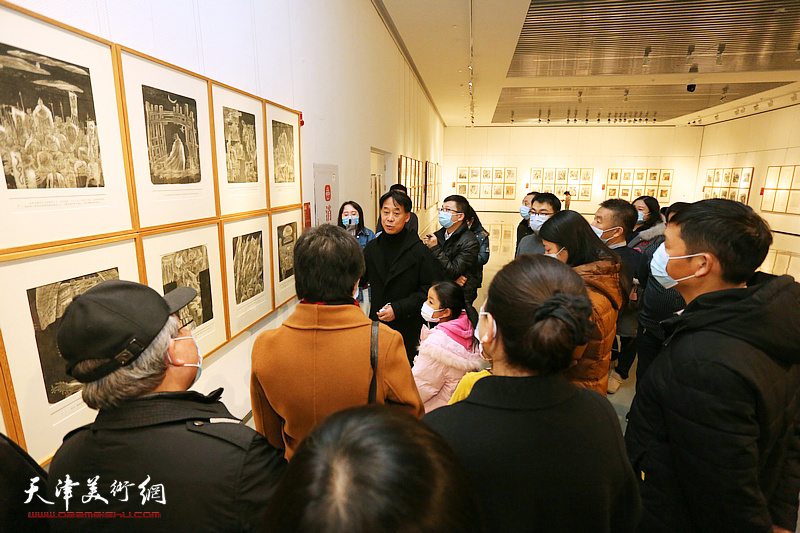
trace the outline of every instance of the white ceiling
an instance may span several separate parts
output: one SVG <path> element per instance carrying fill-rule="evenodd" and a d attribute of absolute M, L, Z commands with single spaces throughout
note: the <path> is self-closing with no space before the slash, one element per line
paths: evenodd
<path fill-rule="evenodd" d="M 579 122 L 609 124 L 617 114 L 620 123 L 652 124 L 654 114 L 667 124 L 710 123 L 800 103 L 795 94 L 800 90 L 800 7 L 798 0 L 555 0 L 551 1 L 509 0 L 372 0 L 385 10 L 447 126 L 463 126 L 472 124 L 469 89 L 470 19 L 473 45 L 474 126 L 510 124 L 513 110 L 516 124 L 539 124 L 538 118 L 552 112 L 552 124 L 562 124 L 577 111 Z M 652 47 L 650 66 L 642 68 L 645 47 Z M 692 61 L 685 59 L 687 44 L 697 44 Z M 717 43 L 727 43 L 721 59 L 716 59 Z M 688 73 L 690 63 L 700 63 L 700 72 Z M 696 93 L 684 92 L 688 83 L 698 84 Z M 625 89 L 630 96 L 623 101 Z"/>

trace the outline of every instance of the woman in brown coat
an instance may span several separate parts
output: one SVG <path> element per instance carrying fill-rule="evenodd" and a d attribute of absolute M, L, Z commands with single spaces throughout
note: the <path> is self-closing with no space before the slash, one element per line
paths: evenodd
<path fill-rule="evenodd" d="M 370 361 L 371 323 L 354 299 L 353 293 L 365 269 L 363 256 L 358 242 L 343 229 L 331 224 L 307 230 L 298 240 L 294 252 L 295 286 L 300 301 L 293 312 L 278 329 L 263 332 L 255 341 L 252 354 L 251 399 L 256 428 L 276 447 L 285 450 L 285 458 L 290 459 L 300 442 L 328 416 L 338 411 L 368 403 L 372 371 Z M 399 405 L 418 418 L 424 414 L 423 404 L 417 390 L 400 333 L 379 324 L 375 402 Z"/>
<path fill-rule="evenodd" d="M 625 280 L 620 275 L 620 258 L 600 240 L 583 217 L 575 211 L 562 211 L 552 216 L 541 228 L 540 233 L 545 249 L 545 254 L 556 258 L 570 266 L 581 276 L 586 284 L 593 308 L 592 319 L 596 326 L 587 344 L 578 348 L 575 353 L 577 363 L 565 371 L 566 376 L 575 384 L 606 395 L 612 347 L 616 333 L 616 323 L 619 310 L 627 301 L 628 290 L 623 285 Z"/>

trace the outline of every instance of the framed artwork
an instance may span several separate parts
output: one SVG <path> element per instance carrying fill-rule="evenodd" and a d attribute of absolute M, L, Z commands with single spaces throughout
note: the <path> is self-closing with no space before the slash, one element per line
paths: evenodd
<path fill-rule="evenodd" d="M 547 185 L 543 185 L 541 192 L 552 193 L 554 193 L 554 185 L 546 184 Z"/>
<path fill-rule="evenodd" d="M 0 308 L 0 324 L 9 369 L 28 453 L 38 462 L 43 462 L 56 451 L 66 433 L 93 420 L 97 414 L 84 404 L 80 394 L 81 384 L 66 374 L 56 343 L 56 334 L 65 310 L 73 298 L 104 280 L 113 279 L 139 280 L 135 245 L 132 239 L 114 243 L 5 262 L 0 269 L 0 289 L 3 295 L 3 304 Z"/>
<path fill-rule="evenodd" d="M 659 182 L 660 174 L 660 170 L 656 169 L 650 169 L 647 173 L 646 185 L 650 185 L 657 186 Z"/>
<path fill-rule="evenodd" d="M 741 173 L 742 169 L 740 168 L 734 168 L 733 170 L 732 168 L 731 185 L 732 187 L 737 188 L 740 186 L 741 182 Z"/>
<path fill-rule="evenodd" d="M 714 174 L 714 186 L 719 188 L 722 184 L 722 177 L 723 169 L 719 168 L 721 169 L 715 169 Z"/>
<path fill-rule="evenodd" d="M 223 227 L 230 327 L 230 334 L 234 336 L 262 318 L 272 310 L 273 306 L 269 216 L 265 215 L 253 218 L 226 222 Z"/>
<path fill-rule="evenodd" d="M 620 169 L 609 169 L 608 172 L 607 183 L 610 185 L 618 185 L 620 180 Z"/>
<path fill-rule="evenodd" d="M 130 136 L 131 155 L 141 227 L 148 227 L 216 216 L 214 192 L 207 81 L 122 51 L 122 63 L 125 79 L 125 94 Z"/>
<path fill-rule="evenodd" d="M 751 180 L 753 172 L 753 167 L 747 167 L 742 169 L 742 176 L 741 187 L 749 187 L 751 183 Z"/>
<path fill-rule="evenodd" d="M 711 197 L 712 199 L 719 198 L 720 196 L 720 188 L 718 187 L 715 187 L 711 188 Z"/>
<path fill-rule="evenodd" d="M 703 187 L 703 199 L 711 199 L 712 195 L 712 192 L 711 187 Z"/>
<path fill-rule="evenodd" d="M 400 155 L 398 162 L 398 174 L 397 183 L 405 185 L 406 160 L 405 156 Z"/>
<path fill-rule="evenodd" d="M 729 187 L 731 184 L 731 179 L 732 169 L 727 168 L 729 169 L 723 169 L 722 184 L 723 187 Z"/>
<path fill-rule="evenodd" d="M 504 169 L 502 168 L 493 168 L 492 181 L 494 183 L 503 183 L 504 181 Z"/>
<path fill-rule="evenodd" d="M 671 188 L 662 186 L 658 190 L 658 194 L 657 198 L 660 203 L 668 203 L 670 200 L 670 194 Z"/>
<path fill-rule="evenodd" d="M 0 41 L 0 149 L 6 179 L 0 185 L 0 227 L 17 229 L 0 231 L 0 249 L 20 247 L 131 229 L 132 225 L 116 94 L 111 47 L 0 6 L 2 25 Z"/>
<path fill-rule="evenodd" d="M 580 175 L 581 169 L 571 168 L 569 169 L 568 170 L 568 183 L 572 184 L 574 183 L 578 183 L 580 180 Z"/>
<path fill-rule="evenodd" d="M 762 196 L 761 207 L 761 211 L 772 211 L 774 206 L 776 192 L 775 190 L 765 189 Z"/>
<path fill-rule="evenodd" d="M 708 169 L 706 174 L 705 185 L 707 187 L 713 187 L 715 171 L 715 169 Z"/>
<path fill-rule="evenodd" d="M 206 354 L 215 349 L 227 340 L 225 324 L 218 226 L 214 224 L 185 230 L 180 230 L 155 235 L 143 238 L 144 257 L 148 284 L 162 295 L 179 286 L 188 286 L 197 290 L 198 296 L 178 313 L 183 321 L 194 320 L 195 328 L 192 334 L 198 345 L 201 354 Z"/>
<path fill-rule="evenodd" d="M 413 163 L 411 159 L 406 156 L 402 156 L 405 162 L 404 168 L 403 185 L 410 189 L 411 183 L 411 178 L 413 167 Z"/>
<path fill-rule="evenodd" d="M 517 178 L 517 169 L 514 167 L 510 167 L 506 168 L 505 167 L 504 178 L 505 183 L 511 183 L 516 184 Z"/>
<path fill-rule="evenodd" d="M 543 184 L 551 184 L 551 185 L 555 183 L 555 169 L 549 168 L 543 170 Z"/>
<path fill-rule="evenodd" d="M 622 170 L 621 171 L 621 179 L 620 183 L 623 185 L 631 185 L 633 180 L 633 170 L 628 169 L 624 169 Z"/>
<path fill-rule="evenodd" d="M 644 192 L 644 188 L 639 186 L 634 186 L 632 189 L 632 198 L 637 198 L 642 197 Z"/>
<path fill-rule="evenodd" d="M 631 201 L 631 188 L 629 187 L 621 187 L 619 190 L 619 198 Z"/>
<path fill-rule="evenodd" d="M 775 197 L 775 201 L 773 207 L 773 212 L 785 213 L 787 209 L 789 196 L 790 191 L 785 189 L 780 189 L 776 191 Z"/>
<path fill-rule="evenodd" d="M 567 190 L 567 186 L 565 185 L 556 185 L 555 188 L 555 195 L 559 197 L 563 197 L 566 190 Z"/>
<path fill-rule="evenodd" d="M 557 169 L 556 172 L 556 183 L 561 183 L 566 184 L 567 182 L 568 169 Z"/>
<path fill-rule="evenodd" d="M 791 189 L 796 190 L 800 190 L 800 165 L 799 165 L 795 167 L 793 180 L 792 182 Z"/>
<path fill-rule="evenodd" d="M 492 179 L 492 168 L 486 167 L 482 167 L 481 170 L 481 183 L 491 183 Z"/>
<path fill-rule="evenodd" d="M 719 196 L 719 198 L 724 199 L 728 199 L 728 197 L 729 189 L 725 188 L 721 188 Z"/>
<path fill-rule="evenodd" d="M 505 199 L 514 200 L 516 196 L 516 184 L 505 184 L 503 198 Z"/>
<path fill-rule="evenodd" d="M 225 215 L 240 212 L 253 211 L 267 208 L 266 183 L 266 155 L 264 143 L 264 122 L 263 103 L 256 99 L 213 84 L 212 94 L 218 185 L 221 215 Z"/>
<path fill-rule="evenodd" d="M 467 197 L 471 195 L 468 194 L 468 184 L 464 183 L 458 183 L 457 185 L 457 189 L 456 193 L 463 196 Z"/>
<path fill-rule="evenodd" d="M 476 199 L 480 198 L 480 189 L 481 185 L 478 183 L 470 183 L 468 189 L 468 193 L 467 195 L 469 198 Z"/>
<path fill-rule="evenodd" d="M 569 186 L 565 192 L 569 192 L 573 199 L 577 200 L 578 198 L 578 186 L 572 185 L 570 186 Z"/>
<path fill-rule="evenodd" d="M 647 187 L 645 190 L 645 194 L 646 196 L 650 196 L 654 198 L 657 196 L 657 187 Z"/>
<path fill-rule="evenodd" d="M 749 200 L 749 190 L 747 189 L 738 189 L 736 192 L 736 196 L 734 199 L 744 204 L 747 204 Z"/>
<path fill-rule="evenodd" d="M 790 190 L 789 197 L 786 212 L 789 214 L 800 214 L 800 190 Z M 746 191 L 740 190 L 740 195 L 744 193 L 746 194 Z"/>
<path fill-rule="evenodd" d="M 782 167 L 774 166 L 772 167 L 768 167 L 764 187 L 768 189 L 774 189 L 778 187 L 778 181 Z"/>
<path fill-rule="evenodd" d="M 482 183 L 481 186 L 480 194 L 480 198 L 485 199 L 491 199 L 492 197 L 492 184 L 490 183 Z"/>
<path fill-rule="evenodd" d="M 457 170 L 457 181 L 460 182 L 468 182 L 469 180 L 469 168 L 465 167 L 459 167 Z"/>
<path fill-rule="evenodd" d="M 637 169 L 634 174 L 634 184 L 637 185 L 644 185 L 646 182 L 647 171 L 643 170 Z"/>
<path fill-rule="evenodd" d="M 504 192 L 504 188 L 503 185 L 505 185 L 501 183 L 499 184 L 492 184 L 492 193 L 491 198 L 494 199 L 503 199 Z"/>
<path fill-rule="evenodd" d="M 615 186 L 608 186 L 606 190 L 606 199 L 615 198 L 619 197 L 618 196 L 618 188 Z"/>
<path fill-rule="evenodd" d="M 577 199 L 580 201 L 591 201 L 592 191 L 592 185 L 581 185 L 579 190 L 579 194 Z"/>
<path fill-rule="evenodd" d="M 511 228 L 505 225 L 501 226 L 502 232 L 502 242 L 508 243 L 512 242 L 513 236 L 513 232 Z"/>
<path fill-rule="evenodd" d="M 295 244 L 302 230 L 302 209 L 294 209 L 272 214 L 271 221 L 271 235 L 272 243 L 274 302 L 276 307 L 282 305 L 295 296 L 294 259 L 293 253 Z"/>
<path fill-rule="evenodd" d="M 781 166 L 778 182 L 778 188 L 789 190 L 792 186 L 793 176 L 795 172 L 795 167 L 791 166 Z"/>
<path fill-rule="evenodd" d="M 469 182 L 472 183 L 479 183 L 480 181 L 480 168 L 475 167 L 471 167 L 469 170 Z"/>
<path fill-rule="evenodd" d="M 663 187 L 670 187 L 672 182 L 672 178 L 673 172 L 672 170 L 662 170 L 659 184 Z"/>
<path fill-rule="evenodd" d="M 581 169 L 581 183 L 584 184 L 588 184 L 592 183 L 593 179 L 593 168 L 588 168 L 584 169 Z"/>
<path fill-rule="evenodd" d="M 541 185 L 543 176 L 541 168 L 532 168 L 531 171 L 531 184 L 530 182 L 531 187 Z"/>
<path fill-rule="evenodd" d="M 277 208 L 302 203 L 300 152 L 300 136 L 299 115 L 293 112 L 266 103 L 266 119 L 269 178 L 269 203 L 271 208 Z"/>

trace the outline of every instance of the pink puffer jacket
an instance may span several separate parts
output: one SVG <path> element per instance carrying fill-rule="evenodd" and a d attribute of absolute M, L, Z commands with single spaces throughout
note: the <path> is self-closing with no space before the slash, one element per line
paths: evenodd
<path fill-rule="evenodd" d="M 423 401 L 426 413 L 434 409 L 447 404 L 460 380 L 466 372 L 479 370 L 486 365 L 476 346 L 472 347 L 473 330 L 465 312 L 457 319 L 441 323 L 431 330 L 423 326 L 420 337 L 421 343 L 412 370 L 419 393 Z"/>

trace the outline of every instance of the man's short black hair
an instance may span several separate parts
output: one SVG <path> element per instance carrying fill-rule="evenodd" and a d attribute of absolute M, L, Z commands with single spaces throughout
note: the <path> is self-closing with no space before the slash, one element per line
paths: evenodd
<path fill-rule="evenodd" d="M 532 200 L 532 203 L 542 203 L 547 204 L 553 209 L 554 213 L 560 212 L 561 208 L 561 203 L 557 196 L 551 193 L 544 192 L 542 193 L 537 193 Z"/>
<path fill-rule="evenodd" d="M 455 203 L 457 211 L 465 214 L 465 221 L 467 213 L 470 211 L 470 205 L 468 201 L 464 196 L 458 195 L 450 195 L 444 199 L 442 203 L 451 201 Z"/>
<path fill-rule="evenodd" d="M 768 225 L 752 208 L 739 202 L 722 199 L 710 199 L 696 202 L 677 212 L 670 220 L 670 225 L 679 226 L 680 236 L 686 247 L 686 254 L 707 252 L 712 254 L 720 261 L 722 279 L 728 283 L 739 284 L 747 282 L 763 262 L 772 243 L 772 234 Z"/>
<path fill-rule="evenodd" d="M 629 202 L 625 200 L 616 198 L 606 200 L 599 205 L 604 208 L 612 212 L 613 221 L 612 222 L 612 227 L 618 226 L 623 229 L 623 235 L 627 238 L 633 230 L 637 222 L 638 214 L 636 208 Z"/>
<path fill-rule="evenodd" d="M 399 183 L 395 183 L 390 186 L 389 190 L 398 190 L 406 194 L 408 194 L 408 192 L 407 187 Z"/>
<path fill-rule="evenodd" d="M 401 190 L 390 188 L 379 200 L 380 209 L 382 209 L 387 199 L 392 198 L 396 204 L 402 207 L 406 213 L 412 212 L 413 205 L 409 196 Z"/>
<path fill-rule="evenodd" d="M 365 271 L 364 256 L 358 241 L 343 228 L 330 224 L 325 224 L 307 230 L 298 238 L 294 251 L 295 286 L 298 297 L 313 302 L 343 302 L 351 299 L 356 282 L 362 277 Z"/>

